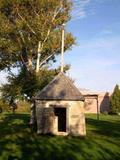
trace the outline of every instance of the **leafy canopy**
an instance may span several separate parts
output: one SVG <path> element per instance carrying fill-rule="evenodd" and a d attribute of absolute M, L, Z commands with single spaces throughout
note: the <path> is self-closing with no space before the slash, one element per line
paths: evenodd
<path fill-rule="evenodd" d="M 53 62 L 56 60 L 54 56 L 60 54 L 61 50 L 61 28 L 63 23 L 67 23 L 70 19 L 70 15 L 71 9 L 72 4 L 70 0 L 0 0 L 0 20 L 1 24 L 0 31 L 0 70 L 7 69 L 11 73 L 13 67 L 18 68 L 18 75 L 10 74 L 8 78 L 8 84 L 3 86 L 2 92 L 4 97 L 8 97 L 15 98 L 19 95 L 23 95 L 25 94 L 30 97 L 32 97 L 38 89 L 41 89 L 58 73 L 59 69 L 53 70 L 42 66 L 46 64 L 50 61 Z M 65 31 L 65 45 L 64 49 L 66 50 L 71 49 L 72 45 L 75 44 L 75 39 L 70 32 Z M 38 47 L 39 41 L 41 45 L 40 50 L 40 66 L 39 64 L 40 70 L 37 76 L 35 73 L 36 65 L 38 54 Z"/>
<path fill-rule="evenodd" d="M 61 43 L 61 27 L 63 23 L 67 23 L 70 20 L 71 2 L 68 0 L 59 0 L 61 1 L 55 0 L 0 0 L 0 20 L 1 24 L 0 31 L 0 68 L 2 70 L 6 68 L 10 68 L 12 66 L 18 67 L 25 66 L 28 70 L 35 69 L 35 66 L 37 57 L 38 43 L 41 42 L 40 57 L 40 62 L 43 62 L 48 56 L 50 60 L 55 60 L 55 55 L 60 53 Z M 71 33 L 66 32 L 65 37 L 65 50 L 70 49 L 74 43 L 74 39 Z"/>

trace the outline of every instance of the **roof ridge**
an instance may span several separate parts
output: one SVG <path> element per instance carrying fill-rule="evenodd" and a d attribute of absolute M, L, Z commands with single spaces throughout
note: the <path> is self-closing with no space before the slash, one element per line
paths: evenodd
<path fill-rule="evenodd" d="M 59 74 L 53 78 L 50 82 L 51 83 L 49 83 L 41 90 L 37 93 L 35 97 L 38 96 L 41 92 L 45 92 L 43 91 L 47 89 L 46 88 L 50 85 L 59 77 L 62 72 L 59 72 L 61 73 L 57 73 Z M 63 73 L 63 75 L 64 75 L 64 74 Z"/>
<path fill-rule="evenodd" d="M 67 81 L 68 81 L 70 86 L 72 87 L 70 88 L 74 87 L 74 89 L 78 91 L 78 93 L 82 95 L 82 94 L 72 81 L 69 79 L 69 77 L 64 76 Z"/>
<path fill-rule="evenodd" d="M 44 99 L 48 100 L 53 99 L 53 100 L 57 99 L 61 100 L 59 99 L 68 100 L 84 100 L 83 95 L 81 93 L 74 84 L 69 78 L 70 77 L 66 76 L 63 72 L 61 72 L 56 76 L 55 76 L 53 80 L 39 92 L 38 93 L 37 95 L 36 93 L 35 99 L 39 99 L 46 100 Z"/>

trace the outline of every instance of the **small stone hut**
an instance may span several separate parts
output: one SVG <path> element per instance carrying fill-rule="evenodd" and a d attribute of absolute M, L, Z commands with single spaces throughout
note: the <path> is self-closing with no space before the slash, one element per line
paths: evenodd
<path fill-rule="evenodd" d="M 35 101 L 36 114 L 37 126 L 37 133 L 40 134 L 45 134 L 64 135 L 69 135 L 67 134 L 85 136 L 86 134 L 85 120 L 84 109 L 84 98 L 77 88 L 76 88 L 71 80 L 61 72 L 41 91 L 40 91 L 34 99 Z"/>

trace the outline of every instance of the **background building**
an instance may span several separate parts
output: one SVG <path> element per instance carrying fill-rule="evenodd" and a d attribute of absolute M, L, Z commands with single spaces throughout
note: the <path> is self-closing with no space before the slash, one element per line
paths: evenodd
<path fill-rule="evenodd" d="M 99 92 L 94 92 L 84 89 L 80 89 L 81 93 L 84 95 L 85 99 L 85 113 L 97 113 L 97 111 L 100 113 L 106 113 L 110 112 L 110 96 L 111 94 L 107 92 L 101 92 L 103 93 Z"/>

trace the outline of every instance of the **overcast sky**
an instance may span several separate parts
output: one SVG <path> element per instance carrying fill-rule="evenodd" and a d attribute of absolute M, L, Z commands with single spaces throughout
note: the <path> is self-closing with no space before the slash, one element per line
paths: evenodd
<path fill-rule="evenodd" d="M 67 24 L 66 29 L 69 31 L 76 37 L 77 45 L 72 48 L 72 50 L 65 54 L 65 63 L 71 64 L 71 68 L 69 74 L 75 81 L 76 85 L 80 88 L 84 88 L 96 91 L 112 91 L 116 83 L 120 84 L 120 0 L 74 0 L 74 9 L 72 13 L 73 19 Z M 0 76 L 0 83 L 5 80 L 3 72 Z"/>

